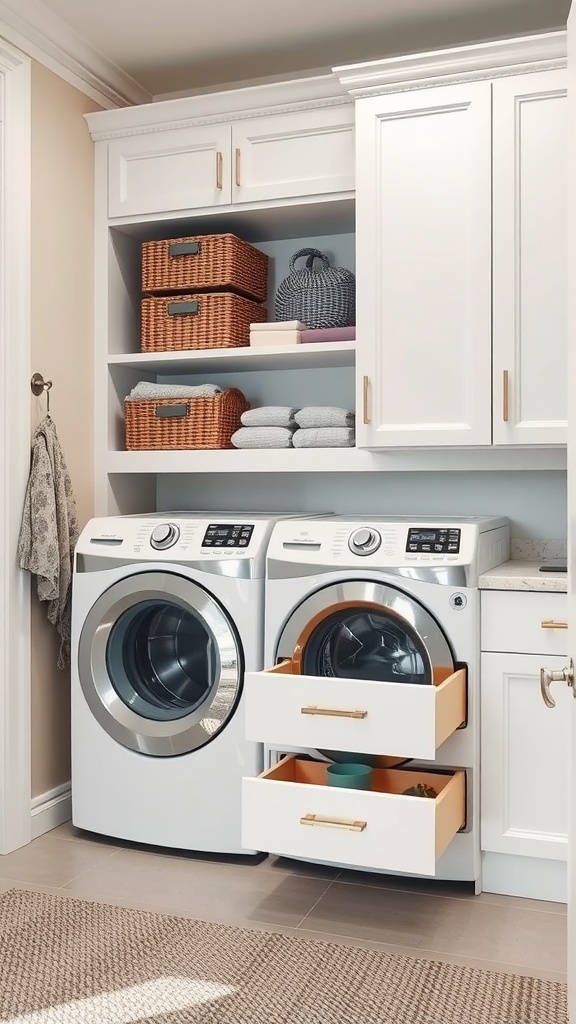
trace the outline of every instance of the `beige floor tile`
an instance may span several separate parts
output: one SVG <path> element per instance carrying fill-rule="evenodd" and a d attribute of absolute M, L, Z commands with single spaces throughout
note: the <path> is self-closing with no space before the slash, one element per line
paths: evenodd
<path fill-rule="evenodd" d="M 318 932 L 354 936 L 366 940 L 440 953 L 510 964 L 564 974 L 566 970 L 566 921 L 562 915 L 466 900 L 447 899 L 371 886 L 347 884 L 336 880 L 299 927 Z"/>
<path fill-rule="evenodd" d="M 346 870 L 341 871 L 338 877 L 338 882 L 357 884 L 417 893 L 433 896 L 469 900 L 476 902 L 507 906 L 515 906 L 521 909 L 528 909 L 560 914 L 565 916 L 567 912 L 566 904 L 535 900 L 489 893 L 475 894 L 473 882 L 455 882 L 442 880 L 418 878 L 373 872 Z"/>
<path fill-rule="evenodd" d="M 332 942 L 354 948 L 371 949 L 377 949 L 386 952 L 407 957 L 467 966 L 477 969 L 538 978 L 561 983 L 566 983 L 566 974 L 560 972 L 543 970 L 496 961 L 481 960 L 476 958 L 445 954 L 441 954 L 417 948 L 400 946 L 394 944 L 369 941 L 347 936 L 336 936 L 314 931 L 302 927 L 295 931 L 296 935 L 317 941 Z"/>
<path fill-rule="evenodd" d="M 297 860 L 285 857 L 279 857 L 271 855 L 262 861 L 261 868 L 265 870 L 270 870 L 277 873 L 282 872 L 289 874 L 298 875 L 328 879 L 334 879 L 340 876 L 341 869 L 339 868 Z"/>
<path fill-rule="evenodd" d="M 201 919 L 248 925 L 254 922 L 293 928 L 302 920 L 331 884 L 329 879 L 294 876 L 282 871 L 262 870 L 261 865 L 243 866 L 215 863 L 130 850 L 122 850 L 115 854 L 113 860 L 97 865 L 66 885 L 66 890 L 80 894 L 98 894 L 146 903 L 151 906 L 194 914 Z"/>
<path fill-rule="evenodd" d="M 89 843 L 100 846 L 110 846 L 114 848 L 120 848 L 124 845 L 122 841 L 100 835 L 96 833 L 87 832 L 80 829 L 73 825 L 72 821 L 68 821 L 45 834 L 46 838 L 52 838 L 60 840 L 71 840 L 77 842 Z"/>
<path fill-rule="evenodd" d="M 110 848 L 76 841 L 53 839 L 44 834 L 25 847 L 7 855 L 0 856 L 0 879 L 45 884 L 57 887 L 62 886 L 84 872 L 116 855 L 116 851 Z"/>

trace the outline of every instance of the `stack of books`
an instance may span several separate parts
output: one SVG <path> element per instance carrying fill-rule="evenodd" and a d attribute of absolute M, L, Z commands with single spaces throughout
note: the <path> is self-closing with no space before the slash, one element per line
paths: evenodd
<path fill-rule="evenodd" d="M 283 347 L 301 344 L 302 338 L 302 332 L 306 330 L 306 325 L 297 320 L 287 321 L 256 323 L 250 324 L 250 346 L 267 347 Z"/>

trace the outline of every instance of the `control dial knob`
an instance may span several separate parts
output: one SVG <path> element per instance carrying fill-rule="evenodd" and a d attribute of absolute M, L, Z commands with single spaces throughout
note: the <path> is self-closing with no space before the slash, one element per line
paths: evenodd
<path fill-rule="evenodd" d="M 178 527 L 170 523 L 164 523 L 157 526 L 153 531 L 150 538 L 150 546 L 157 550 L 163 550 L 169 548 L 175 544 L 179 537 L 179 531 Z"/>
<path fill-rule="evenodd" d="M 349 538 L 349 548 L 355 554 L 364 556 L 371 554 L 377 550 L 381 544 L 381 536 L 375 529 L 369 528 L 361 528 L 354 531 Z"/>

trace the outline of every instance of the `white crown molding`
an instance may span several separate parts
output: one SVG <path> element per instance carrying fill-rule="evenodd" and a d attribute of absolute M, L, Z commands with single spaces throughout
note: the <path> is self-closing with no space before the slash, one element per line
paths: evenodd
<path fill-rule="evenodd" d="M 55 15 L 39 0 L 0 0 L 0 34 L 26 54 L 49 68 L 106 107 L 122 107 L 133 104 L 146 103 L 152 99 L 151 94 L 123 71 L 92 47 L 64 21 Z"/>
<path fill-rule="evenodd" d="M 342 66 L 332 69 L 342 86 L 355 98 L 484 78 L 494 78 L 512 74 L 563 67 L 567 64 L 567 39 L 565 30 L 537 35 L 401 56 L 365 63 Z"/>
<path fill-rule="evenodd" d="M 352 103 L 352 98 L 342 87 L 333 73 L 279 82 L 267 82 L 242 88 L 155 102 L 123 110 L 103 111 L 85 115 L 93 139 L 97 141 L 116 137 L 157 132 L 203 124 L 226 122 L 277 113 Z"/>

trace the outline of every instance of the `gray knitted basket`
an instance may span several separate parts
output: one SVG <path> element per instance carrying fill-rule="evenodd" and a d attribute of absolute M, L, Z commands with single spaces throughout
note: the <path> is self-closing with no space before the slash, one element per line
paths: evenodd
<path fill-rule="evenodd" d="M 275 317 L 277 321 L 299 320 L 309 328 L 326 328 L 350 326 L 355 325 L 355 279 L 353 273 L 347 269 L 330 267 L 329 259 L 323 252 L 312 248 L 303 248 L 292 256 L 289 263 L 290 273 L 279 285 L 275 300 Z M 294 267 L 297 259 L 307 255 L 306 267 L 298 270 Z M 313 264 L 315 259 L 322 261 L 322 268 L 315 271 Z"/>

